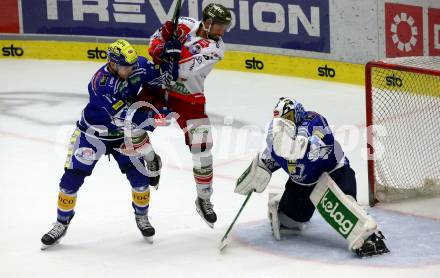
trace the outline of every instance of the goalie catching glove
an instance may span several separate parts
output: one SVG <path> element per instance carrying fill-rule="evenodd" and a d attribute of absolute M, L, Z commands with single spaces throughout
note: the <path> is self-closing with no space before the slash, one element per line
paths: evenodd
<path fill-rule="evenodd" d="M 259 193 L 263 192 L 267 186 L 271 178 L 271 171 L 265 166 L 263 162 L 261 162 L 259 158 L 259 154 L 258 153 L 250 165 L 237 180 L 236 185 L 234 192 L 239 194 L 246 195 L 251 191 L 255 191 Z"/>

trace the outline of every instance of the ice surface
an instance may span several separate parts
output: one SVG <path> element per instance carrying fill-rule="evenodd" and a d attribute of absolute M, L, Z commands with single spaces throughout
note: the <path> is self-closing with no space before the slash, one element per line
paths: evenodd
<path fill-rule="evenodd" d="M 367 184 L 364 130 L 365 116 L 363 87 L 285 77 L 214 70 L 206 80 L 207 109 L 215 123 L 214 134 L 214 194 L 212 199 L 219 217 L 214 230 L 209 229 L 196 212 L 194 202 L 196 196 L 190 155 L 186 148 L 181 131 L 174 125 L 157 129 L 151 139 L 164 164 L 159 191 L 152 190 L 150 216 L 157 233 L 152 245 L 145 242 L 136 227 L 131 206 L 130 186 L 113 159 L 102 158 L 79 192 L 75 218 L 61 244 L 44 252 L 40 251 L 40 237 L 48 230 L 55 219 L 58 183 L 63 171 L 67 142 L 83 107 L 87 100 L 87 83 L 100 64 L 95 63 L 29 60 L 4 60 L 0 61 L 0 240 L 0 277 L 273 277 L 440 277 L 440 261 L 432 246 L 439 246 L 439 201 L 413 203 L 405 210 L 397 204 L 386 209 L 376 208 L 372 210 L 389 239 L 391 253 L 387 258 L 375 257 L 366 262 L 355 260 L 346 249 L 345 242 L 316 215 L 310 224 L 310 233 L 303 236 L 308 240 L 285 239 L 285 244 L 272 240 L 266 218 L 267 193 L 254 194 L 239 219 L 230 244 L 222 255 L 216 247 L 245 197 L 233 193 L 234 182 L 262 146 L 264 126 L 271 118 L 273 106 L 279 96 L 295 96 L 309 110 L 315 110 L 326 116 L 343 146 L 357 175 L 359 202 L 367 204 Z M 270 187 L 283 187 L 287 176 L 280 172 L 275 174 Z M 389 210 L 406 211 L 397 215 Z"/>

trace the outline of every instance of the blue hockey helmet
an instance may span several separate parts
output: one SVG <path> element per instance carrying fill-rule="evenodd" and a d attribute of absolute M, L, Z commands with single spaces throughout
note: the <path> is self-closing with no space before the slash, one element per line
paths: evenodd
<path fill-rule="evenodd" d="M 135 49 L 133 47 L 130 43 L 125 40 L 119 39 L 109 45 L 108 52 L 107 51 L 108 60 L 115 63 L 116 64 L 122 66 L 131 66 L 137 64 L 138 60 L 138 56 Z"/>
<path fill-rule="evenodd" d="M 274 109 L 273 114 L 274 117 L 280 117 L 291 121 L 297 125 L 302 122 L 304 118 L 305 112 L 303 105 L 295 100 L 291 98 L 285 97 L 281 97 L 278 101 Z"/>

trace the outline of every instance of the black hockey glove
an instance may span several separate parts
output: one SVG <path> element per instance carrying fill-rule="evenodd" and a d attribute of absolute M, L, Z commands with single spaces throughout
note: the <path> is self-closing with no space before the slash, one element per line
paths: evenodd
<path fill-rule="evenodd" d="M 163 51 L 160 58 L 163 61 L 170 62 L 179 61 L 181 57 L 181 48 L 182 46 L 178 39 L 171 39 L 164 44 Z"/>

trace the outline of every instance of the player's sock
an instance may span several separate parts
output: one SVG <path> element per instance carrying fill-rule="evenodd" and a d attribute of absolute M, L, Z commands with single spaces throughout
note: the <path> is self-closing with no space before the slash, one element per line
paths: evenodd
<path fill-rule="evenodd" d="M 196 206 L 196 209 L 199 214 L 211 228 L 213 228 L 213 224 L 217 221 L 217 216 L 213 209 L 213 205 L 209 199 L 202 199 L 198 197 L 197 198 L 195 202 Z"/>

